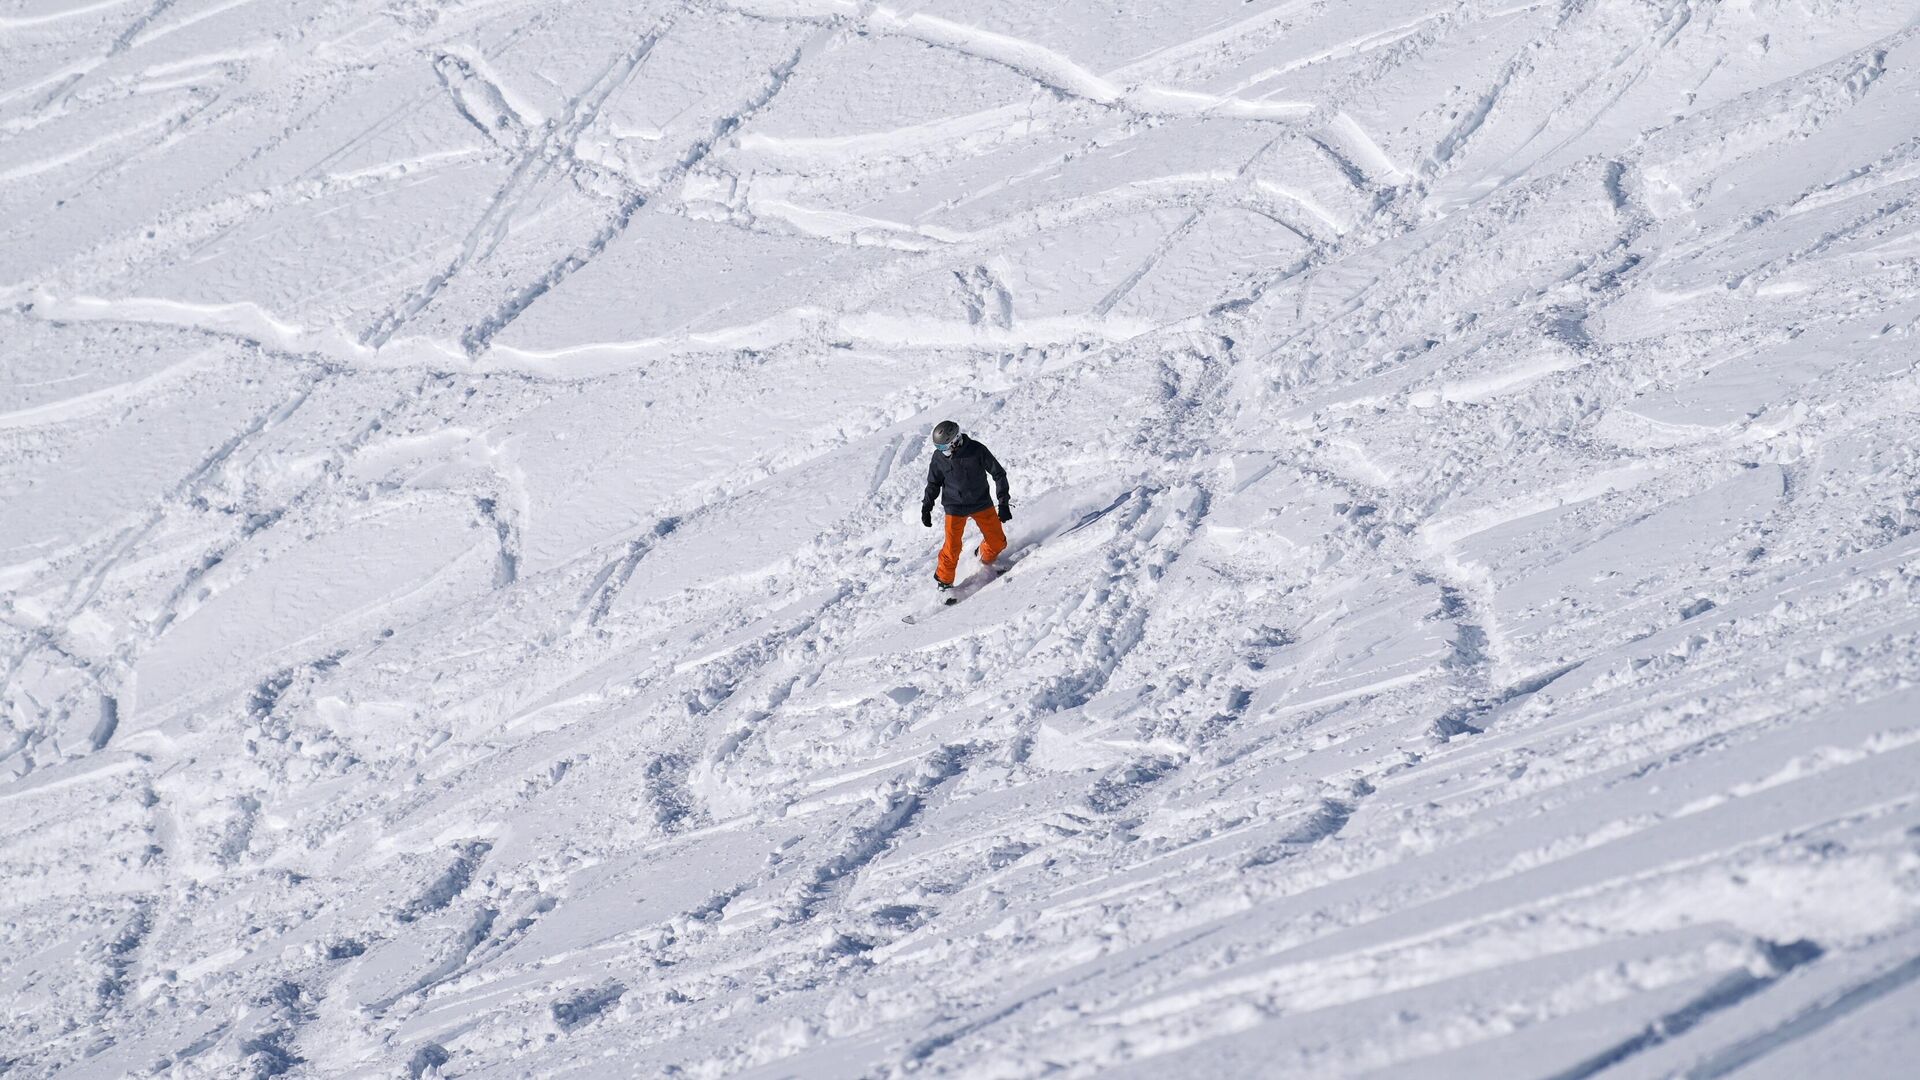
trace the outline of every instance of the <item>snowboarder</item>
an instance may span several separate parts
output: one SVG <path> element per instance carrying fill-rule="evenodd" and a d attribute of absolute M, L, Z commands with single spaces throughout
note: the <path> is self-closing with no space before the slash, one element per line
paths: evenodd
<path fill-rule="evenodd" d="M 983 536 L 978 552 L 982 564 L 991 567 L 1007 543 L 1000 523 L 1011 520 L 1010 493 L 1005 470 L 986 446 L 967 437 L 953 420 L 940 421 L 930 434 L 934 446 L 922 508 L 923 526 L 933 527 L 932 513 L 937 498 L 942 502 L 946 516 L 944 541 L 934 577 L 940 591 L 952 590 L 967 523 L 971 518 Z M 989 500 L 988 477 L 992 477 L 998 496 Z"/>

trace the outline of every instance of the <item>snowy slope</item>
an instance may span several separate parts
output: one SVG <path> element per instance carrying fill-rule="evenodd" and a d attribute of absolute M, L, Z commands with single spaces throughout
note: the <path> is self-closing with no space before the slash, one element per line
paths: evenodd
<path fill-rule="evenodd" d="M 0 1069 L 6 1076 L 905 1076 L 1886 1077 L 1920 1049 L 1920 12 L 1912 0 L 1253 0 L 681 0 L 4 0 L 0 28 Z M 1012 470 L 1014 570 L 949 611 L 931 597 L 932 536 L 916 520 L 930 425 L 953 416 Z"/>

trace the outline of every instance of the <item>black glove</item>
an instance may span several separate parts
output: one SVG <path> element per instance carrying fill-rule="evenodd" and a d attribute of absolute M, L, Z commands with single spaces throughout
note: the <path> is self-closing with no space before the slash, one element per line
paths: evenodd
<path fill-rule="evenodd" d="M 1010 502 L 1006 500 L 1002 500 L 999 504 L 997 510 L 999 520 L 1003 522 L 1008 522 L 1012 518 Z"/>
<path fill-rule="evenodd" d="M 923 506 L 921 518 L 924 527 L 931 528 L 933 524 L 932 519 L 932 507 L 928 506 Z"/>

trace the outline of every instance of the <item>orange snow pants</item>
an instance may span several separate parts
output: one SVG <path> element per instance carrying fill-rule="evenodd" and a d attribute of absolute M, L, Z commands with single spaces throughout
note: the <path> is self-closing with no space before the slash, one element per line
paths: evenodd
<path fill-rule="evenodd" d="M 945 515 L 945 537 L 938 561 L 936 575 L 939 580 L 948 584 L 953 584 L 968 520 L 973 521 L 984 537 L 980 550 L 981 561 L 989 566 L 1006 547 L 1006 539 L 996 510 L 992 507 L 970 515 Z"/>

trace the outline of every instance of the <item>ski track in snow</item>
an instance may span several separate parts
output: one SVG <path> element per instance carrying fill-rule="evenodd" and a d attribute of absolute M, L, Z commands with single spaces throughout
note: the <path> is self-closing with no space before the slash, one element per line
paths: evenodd
<path fill-rule="evenodd" d="M 523 1076 L 1895 1077 L 1920 1044 L 1920 74 L 1920 8 L 1904 3 L 1141 3 L 702 2 L 269 5 L 251 0 L 66 0 L 0 14 L 0 972 L 0 1072 L 10 1077 Z M 944 609 L 930 587 L 935 538 L 916 522 L 930 424 L 950 415 L 997 451 L 1014 482 L 1009 576 Z"/>

